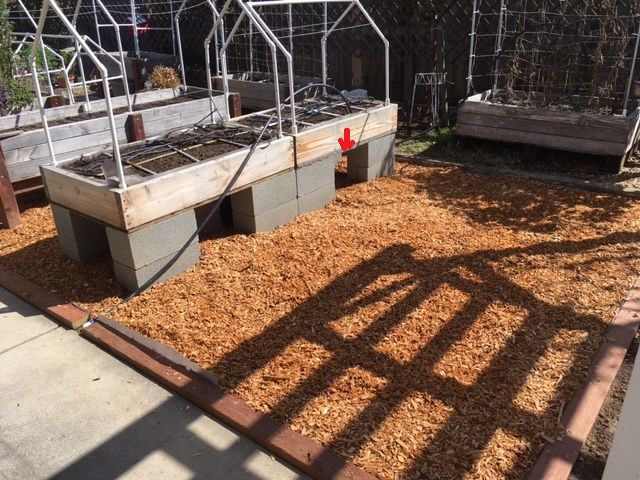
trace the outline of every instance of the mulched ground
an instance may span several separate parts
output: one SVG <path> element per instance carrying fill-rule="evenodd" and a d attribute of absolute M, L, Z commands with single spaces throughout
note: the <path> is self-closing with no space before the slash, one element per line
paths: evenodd
<path fill-rule="evenodd" d="M 591 193 L 509 177 L 469 175 L 455 169 L 400 164 L 396 175 L 370 183 L 346 186 L 327 209 L 303 216 L 274 232 L 250 236 L 238 235 L 204 240 L 200 264 L 125 305 L 118 305 L 124 292 L 112 281 L 108 257 L 82 267 L 61 256 L 48 207 L 33 208 L 25 212 L 25 224 L 12 232 L 0 231 L 0 262 L 38 283 L 167 344 L 215 373 L 224 389 L 337 451 L 380 478 L 524 478 L 547 440 L 554 440 L 561 410 L 584 379 L 589 364 L 613 315 L 640 269 L 640 205 L 631 199 Z"/>

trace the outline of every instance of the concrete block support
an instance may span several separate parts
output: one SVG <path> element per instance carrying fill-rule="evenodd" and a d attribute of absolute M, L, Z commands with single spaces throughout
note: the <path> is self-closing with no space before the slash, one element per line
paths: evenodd
<path fill-rule="evenodd" d="M 321 209 L 331 202 L 335 197 L 335 168 L 341 157 L 341 154 L 336 154 L 318 159 L 318 160 L 300 166 L 296 168 L 296 175 L 298 194 L 298 204 L 299 214 L 302 214 Z"/>
<path fill-rule="evenodd" d="M 110 227 L 106 227 L 107 236 L 113 262 L 116 279 L 124 286 L 132 291 L 137 289 L 148 281 L 162 269 L 184 246 L 190 237 L 197 229 L 195 211 L 189 210 L 178 215 L 132 232 L 125 232 Z M 199 259 L 200 249 L 197 236 L 167 272 L 155 281 L 161 281 L 176 275 L 196 264 Z"/>
<path fill-rule="evenodd" d="M 372 140 L 347 153 L 348 161 L 347 168 L 349 178 L 355 181 L 370 181 L 376 178 L 383 177 L 389 175 L 395 171 L 395 134 Z"/>
<path fill-rule="evenodd" d="M 298 215 L 297 197 L 296 171 L 293 170 L 273 176 L 257 183 L 230 196 L 233 214 L 233 222 L 236 230 L 247 233 L 254 233 L 268 231 L 293 220 Z"/>
<path fill-rule="evenodd" d="M 107 250 L 108 246 L 107 238 L 105 227 L 101 224 L 88 219 L 56 204 L 51 204 L 54 220 L 58 233 L 58 237 L 61 248 L 65 255 L 78 262 L 85 262 Z"/>

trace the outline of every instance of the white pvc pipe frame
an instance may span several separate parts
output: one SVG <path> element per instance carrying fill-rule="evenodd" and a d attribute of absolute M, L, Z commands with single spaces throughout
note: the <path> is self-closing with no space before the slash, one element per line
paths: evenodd
<path fill-rule="evenodd" d="M 242 10 L 241 14 L 223 46 L 220 53 L 223 75 L 224 94 L 226 99 L 229 92 L 226 58 L 226 51 L 245 16 L 256 27 L 270 47 L 272 54 L 276 104 L 278 120 L 278 137 L 282 138 L 282 120 L 279 108 L 280 104 L 279 77 L 277 65 L 277 50 L 281 51 L 286 58 L 288 69 L 291 111 L 292 133 L 297 135 L 297 126 L 295 116 L 295 99 L 293 94 L 295 91 L 292 53 L 286 49 L 257 12 L 254 7 L 303 4 L 325 4 L 325 23 L 324 34 L 321 40 L 322 54 L 322 80 L 326 85 L 327 79 L 327 52 L 326 47 L 327 39 L 356 5 L 367 21 L 382 40 L 385 48 L 385 105 L 390 105 L 390 77 L 389 42 L 358 0 L 268 0 L 250 1 L 236 0 Z M 331 27 L 327 30 L 326 25 L 327 3 L 349 3 L 347 8 Z M 222 19 L 227 12 L 233 0 L 227 0 L 205 43 L 205 51 L 207 51 L 211 39 L 216 30 L 220 27 Z M 207 72 L 209 95 L 212 96 L 212 91 L 210 77 L 210 70 L 207 64 Z M 207 52 L 206 61 L 210 57 Z"/>
<path fill-rule="evenodd" d="M 55 153 L 49 128 L 41 90 L 36 74 L 36 53 L 43 36 L 43 31 L 49 9 L 54 11 L 74 39 L 85 51 L 100 73 L 104 92 L 106 108 L 112 140 L 114 158 L 119 179 L 120 188 L 126 189 L 127 187 L 122 165 L 117 133 L 113 111 L 113 107 L 109 90 L 109 80 L 107 68 L 101 62 L 87 44 L 84 36 L 80 35 L 54 0 L 44 0 L 30 57 L 30 63 L 36 91 L 36 95 L 51 158 L 53 165 L 57 165 Z"/>
<path fill-rule="evenodd" d="M 176 13 L 174 22 L 175 24 L 175 34 L 181 71 L 184 91 L 186 92 L 188 87 L 187 86 L 186 74 L 184 64 L 183 48 L 182 46 L 180 24 L 180 18 L 189 0 L 183 0 Z M 220 71 L 218 35 L 217 34 L 214 39 L 214 46 L 216 69 L 216 74 L 219 75 Z M 219 16 L 219 14 L 212 0 L 206 0 L 206 2 L 212 11 L 213 19 L 215 23 Z M 224 44 L 224 33 L 221 29 L 220 35 Z"/>

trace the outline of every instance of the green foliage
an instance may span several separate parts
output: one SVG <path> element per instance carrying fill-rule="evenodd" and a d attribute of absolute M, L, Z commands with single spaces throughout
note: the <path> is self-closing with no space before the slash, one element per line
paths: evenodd
<path fill-rule="evenodd" d="M 0 115 L 5 115 L 17 112 L 22 108 L 31 104 L 34 100 L 35 96 L 29 84 L 24 81 L 3 77 L 5 78 L 0 77 Z"/>
<path fill-rule="evenodd" d="M 455 138 L 453 130 L 449 128 L 443 128 L 438 130 L 434 129 L 425 132 L 421 132 L 398 142 L 396 150 L 399 155 L 408 156 L 418 156 L 422 154 L 428 154 L 433 148 L 449 149 L 453 146 Z"/>
<path fill-rule="evenodd" d="M 0 0 L 0 77 L 6 77 L 10 75 L 11 69 L 11 59 L 12 55 L 11 42 L 11 38 L 12 26 L 9 20 L 9 0 Z"/>

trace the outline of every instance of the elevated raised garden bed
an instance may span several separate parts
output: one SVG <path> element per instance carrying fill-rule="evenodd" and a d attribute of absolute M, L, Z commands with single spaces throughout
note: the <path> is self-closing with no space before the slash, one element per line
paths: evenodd
<path fill-rule="evenodd" d="M 133 97 L 133 115 L 128 111 L 126 99 L 122 97 L 114 97 L 114 116 L 119 142 L 123 144 L 145 138 L 151 138 L 163 135 L 173 130 L 187 128 L 198 122 L 208 123 L 225 117 L 228 110 L 228 104 L 222 95 L 214 96 L 213 105 L 205 90 L 191 88 L 187 95 L 172 89 L 138 94 Z M 0 133 L 0 159 L 10 183 L 4 182 L 3 195 L 0 199 L 0 219 L 5 226 L 11 228 L 19 223 L 15 198 L 15 194 L 32 188 L 39 183 L 40 172 L 38 167 L 51 163 L 51 156 L 39 113 L 32 111 L 4 119 L 0 125 L 6 128 L 4 139 Z M 91 113 L 83 112 L 82 104 L 63 106 L 47 110 L 52 142 L 57 162 L 66 161 L 111 147 L 112 138 L 104 100 L 92 102 Z"/>
<path fill-rule="evenodd" d="M 83 262 L 107 247 L 111 251 L 116 278 L 131 291 L 148 282 L 160 280 L 153 275 L 173 276 L 198 262 L 199 252 L 195 225 L 207 226 L 211 205 L 225 190 L 243 162 L 269 118 L 276 118 L 272 111 L 239 118 L 221 125 L 200 126 L 160 139 L 132 144 L 121 150 L 126 188 L 122 188 L 123 181 L 117 176 L 114 161 L 109 150 L 40 168 L 53 210 L 62 250 L 72 258 Z M 350 128 L 356 144 L 348 153 L 350 175 L 354 180 L 365 181 L 393 172 L 393 147 L 395 138 L 397 107 L 373 102 L 354 107 L 351 114 L 338 102 L 313 103 L 313 108 L 305 101 L 296 105 L 301 130 L 298 135 L 284 135 L 278 139 L 275 120 L 267 130 L 268 134 L 256 148 L 231 191 L 230 202 L 234 228 L 249 233 L 270 230 L 293 220 L 297 215 L 323 208 L 335 198 L 335 166 L 343 154 L 338 139 L 344 135 L 344 128 Z M 173 270 L 165 272 L 164 265 L 171 264 L 173 256 L 178 259 Z M 123 259 L 123 251 L 131 253 Z"/>
<path fill-rule="evenodd" d="M 500 92 L 487 91 L 467 98 L 458 108 L 456 133 L 460 136 L 513 143 L 527 144 L 545 148 L 569 151 L 580 153 L 605 156 L 605 165 L 608 172 L 619 173 L 625 162 L 637 146 L 640 135 L 640 109 L 634 109 L 627 115 L 590 112 L 581 98 L 573 97 L 566 102 L 573 107 L 584 111 L 573 111 L 566 107 L 559 105 L 548 108 L 530 107 L 524 100 L 519 104 L 507 104 L 493 98 L 500 98 Z"/>
<path fill-rule="evenodd" d="M 349 128 L 351 139 L 356 142 L 353 149 L 358 148 L 377 138 L 395 135 L 397 128 L 397 105 L 393 104 L 385 106 L 383 102 L 372 100 L 356 100 L 350 101 L 351 114 L 343 101 L 310 99 L 296 103 L 296 120 L 298 131 L 294 136 L 291 132 L 291 123 L 288 119 L 290 110 L 287 106 L 282 109 L 284 135 L 292 135 L 295 140 L 296 165 L 305 164 L 326 156 L 338 154 L 342 152 L 338 139 L 343 137 L 345 128 Z M 233 121 L 260 130 L 275 110 L 271 109 L 237 118 Z"/>

